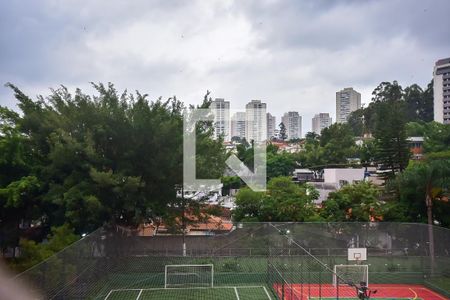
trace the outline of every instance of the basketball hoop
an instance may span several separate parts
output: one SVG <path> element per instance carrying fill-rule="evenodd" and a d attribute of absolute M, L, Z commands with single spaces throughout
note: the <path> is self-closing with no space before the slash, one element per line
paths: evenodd
<path fill-rule="evenodd" d="M 367 260 L 367 248 L 348 248 L 348 262 L 350 263 L 352 260 L 356 265 L 360 265 L 362 262 Z"/>

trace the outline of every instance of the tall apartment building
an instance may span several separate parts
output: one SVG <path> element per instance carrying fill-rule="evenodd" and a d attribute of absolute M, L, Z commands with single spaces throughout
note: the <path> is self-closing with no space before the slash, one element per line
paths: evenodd
<path fill-rule="evenodd" d="M 231 118 L 231 137 L 237 137 L 241 138 L 241 139 L 246 137 L 245 132 L 246 113 L 244 112 L 235 112 Z"/>
<path fill-rule="evenodd" d="M 214 137 L 217 138 L 221 135 L 223 135 L 224 141 L 230 141 L 231 137 L 230 136 L 230 102 L 226 101 L 222 98 L 217 98 L 211 102 L 210 108 L 214 116 L 214 124 L 213 122 L 214 130 Z"/>
<path fill-rule="evenodd" d="M 438 60 L 435 64 L 433 73 L 434 91 L 434 121 L 445 124 L 450 124 L 450 58 L 447 58 Z"/>
<path fill-rule="evenodd" d="M 312 119 L 312 131 L 320 135 L 321 131 L 325 128 L 329 127 L 332 123 L 332 119 L 329 114 L 330 113 L 318 113 L 320 114 L 316 114 Z"/>
<path fill-rule="evenodd" d="M 246 126 L 245 131 L 246 135 L 246 139 L 249 143 L 251 141 L 260 142 L 267 140 L 267 128 L 266 103 L 263 103 L 259 100 L 253 100 L 246 105 Z"/>
<path fill-rule="evenodd" d="M 292 139 L 301 138 L 302 136 L 302 118 L 299 114 L 298 112 L 292 111 L 284 114 L 282 118 L 282 122 L 285 126 L 286 127 L 286 131 L 287 139 Z"/>
<path fill-rule="evenodd" d="M 269 140 L 275 137 L 276 123 L 276 117 L 272 115 L 269 113 L 267 113 L 267 140 Z"/>
<path fill-rule="evenodd" d="M 361 108 L 361 94 L 356 91 L 352 87 L 348 88 L 344 88 L 343 90 L 336 92 L 336 123 L 343 123 L 347 122 L 348 117 L 350 113 L 360 108 Z"/>

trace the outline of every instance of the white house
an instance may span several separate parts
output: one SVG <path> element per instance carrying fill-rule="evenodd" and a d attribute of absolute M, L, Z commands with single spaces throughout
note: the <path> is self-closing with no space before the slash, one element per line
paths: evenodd
<path fill-rule="evenodd" d="M 324 182 L 330 184 L 335 184 L 337 189 L 340 189 L 343 185 L 355 183 L 364 180 L 364 176 L 365 168 L 342 168 L 340 169 L 324 169 Z"/>
<path fill-rule="evenodd" d="M 316 201 L 316 203 L 320 203 L 326 200 L 330 192 L 333 192 L 338 190 L 347 184 L 351 184 L 359 182 L 364 180 L 365 168 L 349 168 L 333 169 L 324 169 L 323 177 L 323 181 L 319 182 L 307 182 L 316 188 L 319 192 L 319 197 Z"/>

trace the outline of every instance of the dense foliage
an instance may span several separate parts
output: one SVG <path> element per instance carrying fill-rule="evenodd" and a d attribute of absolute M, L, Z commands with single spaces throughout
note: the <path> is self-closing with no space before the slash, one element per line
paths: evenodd
<path fill-rule="evenodd" d="M 267 187 L 267 192 L 255 192 L 248 188 L 241 189 L 237 195 L 236 203 L 237 208 L 234 214 L 236 221 L 313 221 L 318 219 L 316 214 L 313 201 L 318 197 L 317 192 L 312 188 L 306 185 L 300 186 L 292 182 L 291 178 L 287 177 L 277 177 L 270 180 Z"/>
<path fill-rule="evenodd" d="M 150 220 L 164 220 L 176 230 L 180 228 L 186 210 L 201 217 L 206 212 L 195 202 L 177 197 L 177 188 L 182 182 L 183 113 L 190 110 L 174 97 L 167 100 L 148 101 L 146 94 L 117 93 L 113 85 L 93 84 L 98 95 L 90 96 L 78 90 L 73 94 L 63 87 L 52 91 L 51 95 L 32 100 L 13 85 L 9 85 L 17 99 L 20 113 L 0 106 L 0 241 L 2 250 L 21 248 L 21 258 L 13 263 L 19 269 L 26 268 L 56 252 L 77 239 L 83 233 L 89 232 L 107 222 L 133 227 Z M 236 221 L 384 221 L 429 222 L 450 227 L 449 181 L 450 175 L 450 126 L 432 122 L 432 84 L 425 91 L 415 84 L 404 89 L 396 82 L 383 82 L 374 90 L 372 102 L 366 107 L 352 113 L 347 124 L 333 124 L 319 134 L 307 133 L 304 139 L 289 141 L 301 147 L 301 152 L 290 153 L 271 143 L 267 144 L 267 172 L 268 188 L 266 192 L 255 192 L 245 186 L 243 180 L 225 171 L 226 152 L 221 139 L 214 140 L 211 122 L 202 122 L 196 127 L 197 145 L 196 165 L 198 178 L 222 178 L 224 195 L 230 194 L 232 189 L 239 189 L 233 216 Z M 351 184 L 329 194 L 328 199 L 319 205 L 315 201 L 320 195 L 311 185 L 293 183 L 291 175 L 296 168 L 310 168 L 317 173 L 327 167 L 347 167 L 354 166 L 377 166 L 391 171 L 384 187 L 365 182 Z M 253 170 L 253 142 L 239 139 L 235 154 Z M 424 137 L 424 159 L 419 162 L 411 160 L 408 140 L 410 136 Z M 281 143 L 286 139 L 286 127 L 280 123 Z M 200 107 L 208 107 L 211 101 L 207 93 Z"/>
<path fill-rule="evenodd" d="M 0 223 L 2 249 L 17 246 L 26 228 L 39 227 L 44 229 L 36 239 L 42 239 L 52 226 L 60 226 L 66 223 L 78 234 L 89 232 L 107 222 L 133 226 L 157 217 L 176 217 L 180 201 L 176 196 L 175 186 L 182 183 L 182 151 L 183 111 L 187 109 L 175 97 L 167 100 L 148 101 L 146 94 L 117 93 L 113 85 L 93 84 L 98 94 L 91 97 L 78 90 L 73 95 L 64 87 L 54 90 L 50 96 L 33 100 L 11 85 L 21 111 L 20 115 L 6 108 L 0 108 L 0 204 L 1 208 Z M 211 126 L 200 124 L 197 128 L 197 176 L 205 178 L 219 178 L 223 175 L 226 155 L 221 140 L 212 140 Z M 210 100 L 206 96 L 202 105 L 207 108 Z"/>
<path fill-rule="evenodd" d="M 365 182 L 345 186 L 340 190 L 330 193 L 327 200 L 319 206 L 306 205 L 302 197 L 283 194 L 286 199 L 296 199 L 291 209 L 304 211 L 293 214 L 288 210 L 283 211 L 283 215 L 289 216 L 294 220 L 353 221 L 386 221 L 431 222 L 445 226 L 450 226 L 448 217 L 450 206 L 448 201 L 449 191 L 450 126 L 433 122 L 432 96 L 433 92 L 431 82 L 425 91 L 416 84 L 403 89 L 396 81 L 381 83 L 373 92 L 373 98 L 368 106 L 352 113 L 347 124 L 334 124 L 323 130 L 320 135 L 310 132 L 300 142 L 304 151 L 297 153 L 282 152 L 272 146 L 268 145 L 268 179 L 276 180 L 278 176 L 289 176 L 296 167 L 307 168 L 319 171 L 327 167 L 348 167 L 354 165 L 377 167 L 384 171 L 385 186 L 378 186 Z M 237 219 L 262 221 L 281 220 L 280 213 L 282 202 L 271 202 L 271 198 L 265 194 L 243 189 L 238 195 L 237 208 L 235 215 Z M 423 137 L 423 160 L 419 162 L 411 160 L 409 137 Z M 272 193 L 277 191 L 279 187 L 271 185 Z M 242 159 L 250 157 L 241 155 Z"/>

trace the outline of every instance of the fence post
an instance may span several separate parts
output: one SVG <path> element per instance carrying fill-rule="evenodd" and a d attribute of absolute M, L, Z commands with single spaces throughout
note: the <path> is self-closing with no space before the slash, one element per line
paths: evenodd
<path fill-rule="evenodd" d="M 338 274 L 333 274 L 333 276 L 336 276 L 336 299 L 339 300 L 339 284 L 340 286 L 339 280 L 339 276 L 336 275 Z"/>
<path fill-rule="evenodd" d="M 322 290 L 320 289 L 322 289 L 321 274 L 322 270 L 320 268 L 319 271 L 319 279 L 318 277 L 319 281 L 319 299 L 323 298 L 322 297 L 321 294 L 322 296 Z"/>
<path fill-rule="evenodd" d="M 304 260 L 302 257 L 300 268 L 300 272 L 301 280 L 300 278 L 301 284 L 301 294 L 302 296 L 301 296 L 303 300 L 303 291 L 304 276 L 304 272 L 303 274 L 304 269 L 303 268 Z"/>

